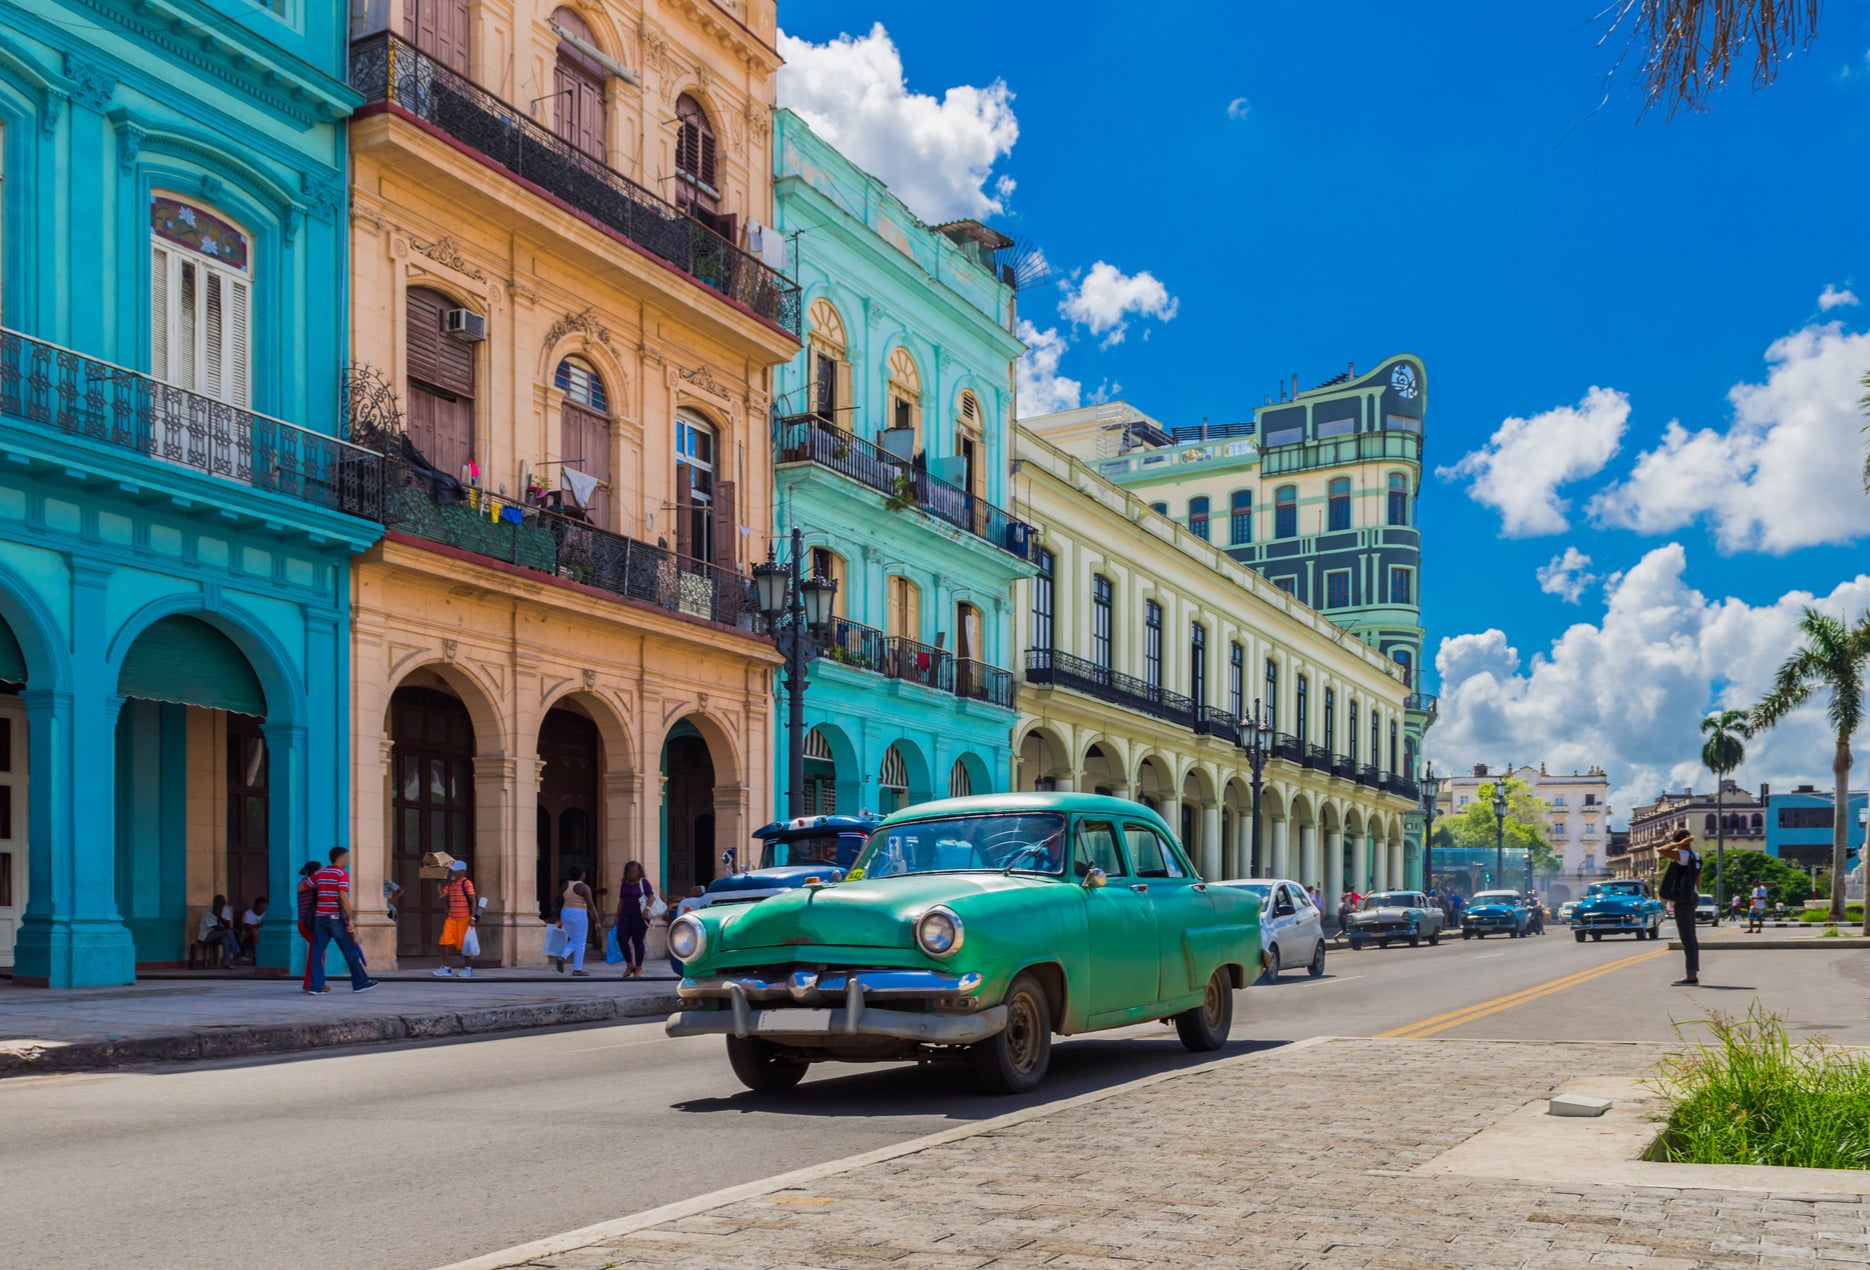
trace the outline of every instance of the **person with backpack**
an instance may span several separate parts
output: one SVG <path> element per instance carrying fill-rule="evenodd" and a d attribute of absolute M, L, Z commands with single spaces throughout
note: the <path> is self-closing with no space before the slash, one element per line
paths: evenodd
<path fill-rule="evenodd" d="M 300 869 L 300 881 L 297 888 L 297 924 L 300 935 L 307 943 L 308 950 L 302 981 L 302 992 L 311 993 L 312 962 L 309 950 L 314 940 L 314 925 L 317 902 L 317 889 L 311 880 L 321 867 L 316 861 L 309 861 Z"/>
<path fill-rule="evenodd" d="M 1660 897 L 1671 905 L 1686 964 L 1684 977 L 1674 982 L 1673 986 L 1698 986 L 1699 956 L 1696 911 L 1699 900 L 1699 883 L 1702 861 L 1693 844 L 1693 835 L 1685 827 L 1676 829 L 1660 849 L 1659 856 L 1672 859 L 1659 887 Z"/>
<path fill-rule="evenodd" d="M 457 859 L 448 866 L 449 878 L 440 885 L 439 898 L 448 906 L 439 943 L 442 965 L 432 973 L 436 977 L 474 978 L 471 955 L 465 950 L 464 945 L 476 919 L 476 894 L 474 886 L 468 878 L 466 861 Z M 453 967 L 452 956 L 460 956 L 462 964 L 458 972 Z"/>

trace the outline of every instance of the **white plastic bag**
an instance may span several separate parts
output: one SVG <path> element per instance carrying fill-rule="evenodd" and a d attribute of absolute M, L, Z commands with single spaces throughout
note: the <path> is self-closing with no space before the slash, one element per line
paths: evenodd
<path fill-rule="evenodd" d="M 561 925 L 553 925 L 546 928 L 544 938 L 544 955 L 549 958 L 568 956 L 566 933 Z"/>
<path fill-rule="evenodd" d="M 472 958 L 478 956 L 481 950 L 477 933 L 474 927 L 470 924 L 462 940 L 461 951 L 464 958 Z"/>

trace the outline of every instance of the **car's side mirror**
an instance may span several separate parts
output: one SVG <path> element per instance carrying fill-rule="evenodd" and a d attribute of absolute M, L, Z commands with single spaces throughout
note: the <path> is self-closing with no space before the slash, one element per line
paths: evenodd
<path fill-rule="evenodd" d="M 1106 872 L 1100 868 L 1093 867 L 1086 872 L 1083 878 L 1082 885 L 1087 889 L 1098 889 L 1106 886 L 1108 881 Z"/>

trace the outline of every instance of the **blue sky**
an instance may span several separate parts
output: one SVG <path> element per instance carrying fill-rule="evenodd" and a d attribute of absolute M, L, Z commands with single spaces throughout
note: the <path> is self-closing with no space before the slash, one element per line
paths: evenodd
<path fill-rule="evenodd" d="M 1639 117 L 1627 67 L 1608 82 L 1620 41 L 1600 45 L 1594 4 L 1193 3 L 1141 23 L 1134 3 L 1003 4 L 968 26 L 951 7 L 789 2 L 780 10 L 790 60 L 780 97 L 835 125 L 838 142 L 932 220 L 967 211 L 1037 243 L 1065 282 L 1024 296 L 1021 309 L 1056 359 L 1044 391 L 1115 392 L 1165 421 L 1238 420 L 1295 370 L 1304 386 L 1402 350 L 1420 353 L 1430 369 L 1429 464 L 1454 471 L 1425 478 L 1423 604 L 1447 708 L 1427 750 L 1443 766 L 1510 759 L 1608 767 L 1621 805 L 1696 778 L 1697 718 L 1712 704 L 1747 704 L 1791 646 L 1802 591 L 1854 616 L 1870 606 L 1859 545 L 1870 524 L 1850 403 L 1870 362 L 1870 170 L 1861 161 L 1870 113 L 1870 18 L 1853 6 L 1827 6 L 1819 40 L 1760 95 L 1743 85 L 1718 96 L 1710 114 Z M 1758 742 L 1742 781 L 1826 780 L 1821 726 L 1807 717 Z M 902 82 L 892 92 L 886 45 L 900 54 Z M 1568 550 L 1591 563 L 1551 573 Z"/>

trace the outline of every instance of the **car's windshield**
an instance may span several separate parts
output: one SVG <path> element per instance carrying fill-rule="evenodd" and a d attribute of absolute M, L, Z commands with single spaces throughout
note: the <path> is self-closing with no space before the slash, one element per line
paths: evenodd
<path fill-rule="evenodd" d="M 1416 907 L 1416 899 L 1414 893 L 1379 893 L 1365 896 L 1361 907 L 1365 910 L 1388 907 Z"/>
<path fill-rule="evenodd" d="M 856 865 L 863 877 L 873 878 L 937 872 L 1006 871 L 1059 874 L 1064 867 L 1064 817 L 1054 814 L 1036 813 L 946 817 L 891 825 L 874 832 Z"/>
<path fill-rule="evenodd" d="M 1595 884 L 1590 887 L 1588 895 L 1594 897 L 1638 895 L 1642 893 L 1641 883 L 1633 882 L 1605 883 Z"/>
<path fill-rule="evenodd" d="M 1472 902 L 1476 904 L 1487 904 L 1491 903 L 1514 904 L 1520 902 L 1520 898 L 1516 892 L 1502 891 L 1491 891 L 1477 894 Z"/>
<path fill-rule="evenodd" d="M 821 863 L 832 864 L 849 863 L 849 849 L 844 853 L 847 857 L 843 862 L 838 859 L 841 834 L 835 832 L 825 832 L 783 840 L 768 841 L 763 854 L 763 867 L 780 867 L 790 865 Z"/>

